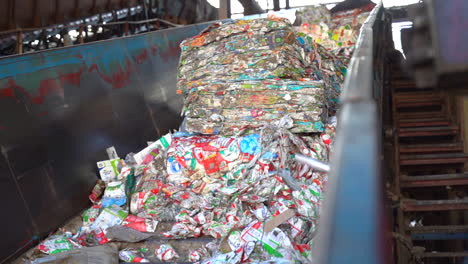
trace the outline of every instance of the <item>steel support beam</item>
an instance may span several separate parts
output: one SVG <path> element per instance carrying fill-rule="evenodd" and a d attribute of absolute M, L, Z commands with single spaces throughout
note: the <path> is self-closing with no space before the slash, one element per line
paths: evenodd
<path fill-rule="evenodd" d="M 279 0 L 273 0 L 273 10 L 275 11 L 279 11 L 280 9 L 280 4 Z"/>
<path fill-rule="evenodd" d="M 219 19 L 226 19 L 231 17 L 231 1 L 229 0 L 219 0 L 220 3 L 218 11 L 218 15 Z"/>

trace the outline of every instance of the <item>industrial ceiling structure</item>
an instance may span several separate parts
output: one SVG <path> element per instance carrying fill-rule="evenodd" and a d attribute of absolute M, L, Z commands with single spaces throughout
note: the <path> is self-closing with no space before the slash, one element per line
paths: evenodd
<path fill-rule="evenodd" d="M 43 27 L 54 24 L 60 24 L 69 22 L 102 13 L 110 12 L 121 9 L 133 7 L 144 2 L 140 0 L 72 0 L 68 1 L 58 0 L 5 0 L 7 3 L 6 8 L 0 9 L 0 31 L 4 31 L 17 29 L 34 28 Z"/>

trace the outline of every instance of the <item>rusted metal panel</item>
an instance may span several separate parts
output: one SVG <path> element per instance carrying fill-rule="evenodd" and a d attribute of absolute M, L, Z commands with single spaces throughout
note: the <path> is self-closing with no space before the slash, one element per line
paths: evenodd
<path fill-rule="evenodd" d="M 417 255 L 423 258 L 449 258 L 453 261 L 455 257 L 456 258 L 468 257 L 468 252 L 426 252 L 419 255 L 419 254 Z"/>
<path fill-rule="evenodd" d="M 397 119 L 411 119 L 430 118 L 441 118 L 446 117 L 445 113 L 441 111 L 430 111 L 428 112 L 424 112 L 404 113 L 397 113 Z"/>
<path fill-rule="evenodd" d="M 428 99 L 424 100 L 413 102 L 405 102 L 399 103 L 397 104 L 397 108 L 401 108 L 418 107 L 437 106 L 441 106 L 442 102 L 441 100 L 436 100 L 438 99 L 433 100 Z"/>
<path fill-rule="evenodd" d="M 456 135 L 459 131 L 459 130 L 458 126 L 449 126 L 445 127 L 432 127 L 410 128 L 401 128 L 399 131 L 399 136 L 402 137 L 416 137 L 431 136 L 452 135 Z"/>
<path fill-rule="evenodd" d="M 8 229 L 9 235 L 2 238 L 0 261 L 5 259 L 17 250 L 28 246 L 61 225 L 64 221 L 77 213 L 88 205 L 87 197 L 96 180 L 96 161 L 107 159 L 105 148 L 114 145 L 121 156 L 145 146 L 146 142 L 157 138 L 172 129 L 177 128 L 180 122 L 181 96 L 176 94 L 176 76 L 179 53 L 179 44 L 183 39 L 197 34 L 209 24 L 199 24 L 174 29 L 164 30 L 112 40 L 4 58 L 0 59 L 0 144 L 3 154 L 0 158 L 0 195 L 5 207 L 0 226 Z"/>
<path fill-rule="evenodd" d="M 452 155 L 446 155 L 441 154 L 433 155 L 400 155 L 400 165 L 404 166 L 411 165 L 424 165 L 447 164 L 460 164 L 464 163 L 468 161 L 468 154 L 460 153 L 449 153 Z"/>
<path fill-rule="evenodd" d="M 463 152 L 464 146 L 462 142 L 457 142 L 459 143 L 449 143 L 427 144 L 416 144 L 404 145 L 400 145 L 400 153 L 424 153 L 445 152 Z"/>
<path fill-rule="evenodd" d="M 399 121 L 399 127 L 403 128 L 406 127 L 425 127 L 444 126 L 448 126 L 452 123 L 446 118 L 427 118 L 425 119 L 403 119 Z"/>
<path fill-rule="evenodd" d="M 430 159 L 410 160 L 404 160 L 400 161 L 400 165 L 404 166 L 415 165 L 426 165 L 453 164 L 462 164 L 468 161 L 468 156 L 467 158 L 463 158 L 439 159 Z"/>
<path fill-rule="evenodd" d="M 408 81 L 400 80 L 398 81 L 394 81 L 396 82 L 392 83 L 392 87 L 395 89 L 404 89 L 413 88 L 415 85 L 413 81 Z"/>
<path fill-rule="evenodd" d="M 413 188 L 424 187 L 445 186 L 468 185 L 468 174 L 465 173 L 461 174 L 449 174 L 439 175 L 417 176 L 405 176 L 400 179 L 402 188 Z"/>
<path fill-rule="evenodd" d="M 406 101 L 418 100 L 442 98 L 443 95 L 439 92 L 431 91 L 427 91 L 425 92 L 422 91 L 418 92 L 400 92 L 394 93 L 394 97 L 397 102 Z M 398 84 L 402 81 L 392 81 L 392 85 L 393 89 L 398 89 Z M 415 89 L 413 88 L 415 87 L 414 83 L 409 83 L 411 88 Z"/>
<path fill-rule="evenodd" d="M 411 236 L 412 240 L 428 241 L 433 240 L 468 240 L 468 232 L 448 232 L 446 233 L 440 232 L 438 233 L 420 233 L 412 234 Z"/>
<path fill-rule="evenodd" d="M 403 200 L 401 203 L 401 207 L 403 211 L 411 212 L 430 211 L 438 211 L 461 210 L 468 210 L 468 199 L 460 199 L 458 200 Z"/>
<path fill-rule="evenodd" d="M 409 228 L 408 231 L 410 232 L 412 240 L 428 241 L 441 240 L 468 240 L 468 226 L 464 225 L 447 225 L 445 226 L 418 226 Z"/>
<path fill-rule="evenodd" d="M 440 233 L 442 232 L 447 233 L 468 232 L 468 226 L 466 225 L 436 225 L 432 226 L 417 226 L 411 227 L 407 230 L 413 234 L 420 233 Z"/>

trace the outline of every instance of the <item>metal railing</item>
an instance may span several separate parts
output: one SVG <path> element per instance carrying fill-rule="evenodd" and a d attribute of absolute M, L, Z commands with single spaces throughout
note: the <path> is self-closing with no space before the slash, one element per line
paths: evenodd
<path fill-rule="evenodd" d="M 383 180 L 381 168 L 381 120 L 379 110 L 380 97 L 383 84 L 383 58 L 386 45 L 381 36 L 387 36 L 386 32 L 381 32 L 387 27 L 383 26 L 385 13 L 381 3 L 371 13 L 369 17 L 362 27 L 355 51 L 350 63 L 341 98 L 342 103 L 339 115 L 334 155 L 331 162 L 331 168 L 324 210 L 320 223 L 317 245 L 314 249 L 314 254 L 317 258 L 317 263 L 337 264 L 342 263 L 353 263 L 366 264 L 387 263 L 388 248 L 385 244 L 387 231 L 385 224 L 383 197 Z"/>

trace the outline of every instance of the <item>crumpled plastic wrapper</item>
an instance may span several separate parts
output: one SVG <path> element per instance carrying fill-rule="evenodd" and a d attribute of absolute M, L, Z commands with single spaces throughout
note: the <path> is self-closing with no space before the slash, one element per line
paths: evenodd
<path fill-rule="evenodd" d="M 155 254 L 160 261 L 168 261 L 170 260 L 179 258 L 179 256 L 171 245 L 167 244 L 162 244 L 156 249 Z"/>
<path fill-rule="evenodd" d="M 88 226 L 92 224 L 95 221 L 99 214 L 102 208 L 102 206 L 100 205 L 94 205 L 87 209 L 85 210 L 82 215 L 83 221 L 83 226 Z"/>
<path fill-rule="evenodd" d="M 108 183 L 104 192 L 101 202 L 104 207 L 108 207 L 114 205 L 121 206 L 125 204 L 126 203 L 125 184 L 124 182 L 120 181 L 114 181 Z"/>
<path fill-rule="evenodd" d="M 205 259 L 211 255 L 209 254 L 208 250 L 204 247 L 197 249 L 190 252 L 188 259 L 189 262 L 197 262 Z"/>
<path fill-rule="evenodd" d="M 144 257 L 144 256 L 140 250 L 136 249 L 127 248 L 119 251 L 119 259 L 125 262 L 136 263 L 149 263 L 150 261 Z"/>
<path fill-rule="evenodd" d="M 128 215 L 125 219 L 123 223 L 124 226 L 134 229 L 141 232 L 155 232 L 158 222 L 157 220 L 150 218 L 145 218 L 132 215 Z"/>
<path fill-rule="evenodd" d="M 56 254 L 67 251 L 77 248 L 80 248 L 80 246 L 72 241 L 71 238 L 70 238 L 65 235 L 54 235 L 45 240 L 39 244 L 38 249 L 42 252 L 46 254 Z"/>
<path fill-rule="evenodd" d="M 94 204 L 97 204 L 104 192 L 104 190 L 106 187 L 106 185 L 104 181 L 100 179 L 99 179 L 96 184 L 91 193 L 89 196 L 90 201 Z"/>
<path fill-rule="evenodd" d="M 94 236 L 97 240 L 99 244 L 104 244 L 110 241 L 106 236 L 106 233 L 108 228 L 116 225 L 120 225 L 128 215 L 128 213 L 120 207 L 114 205 L 108 208 L 104 208 L 96 219 L 91 225 L 90 228 Z"/>

